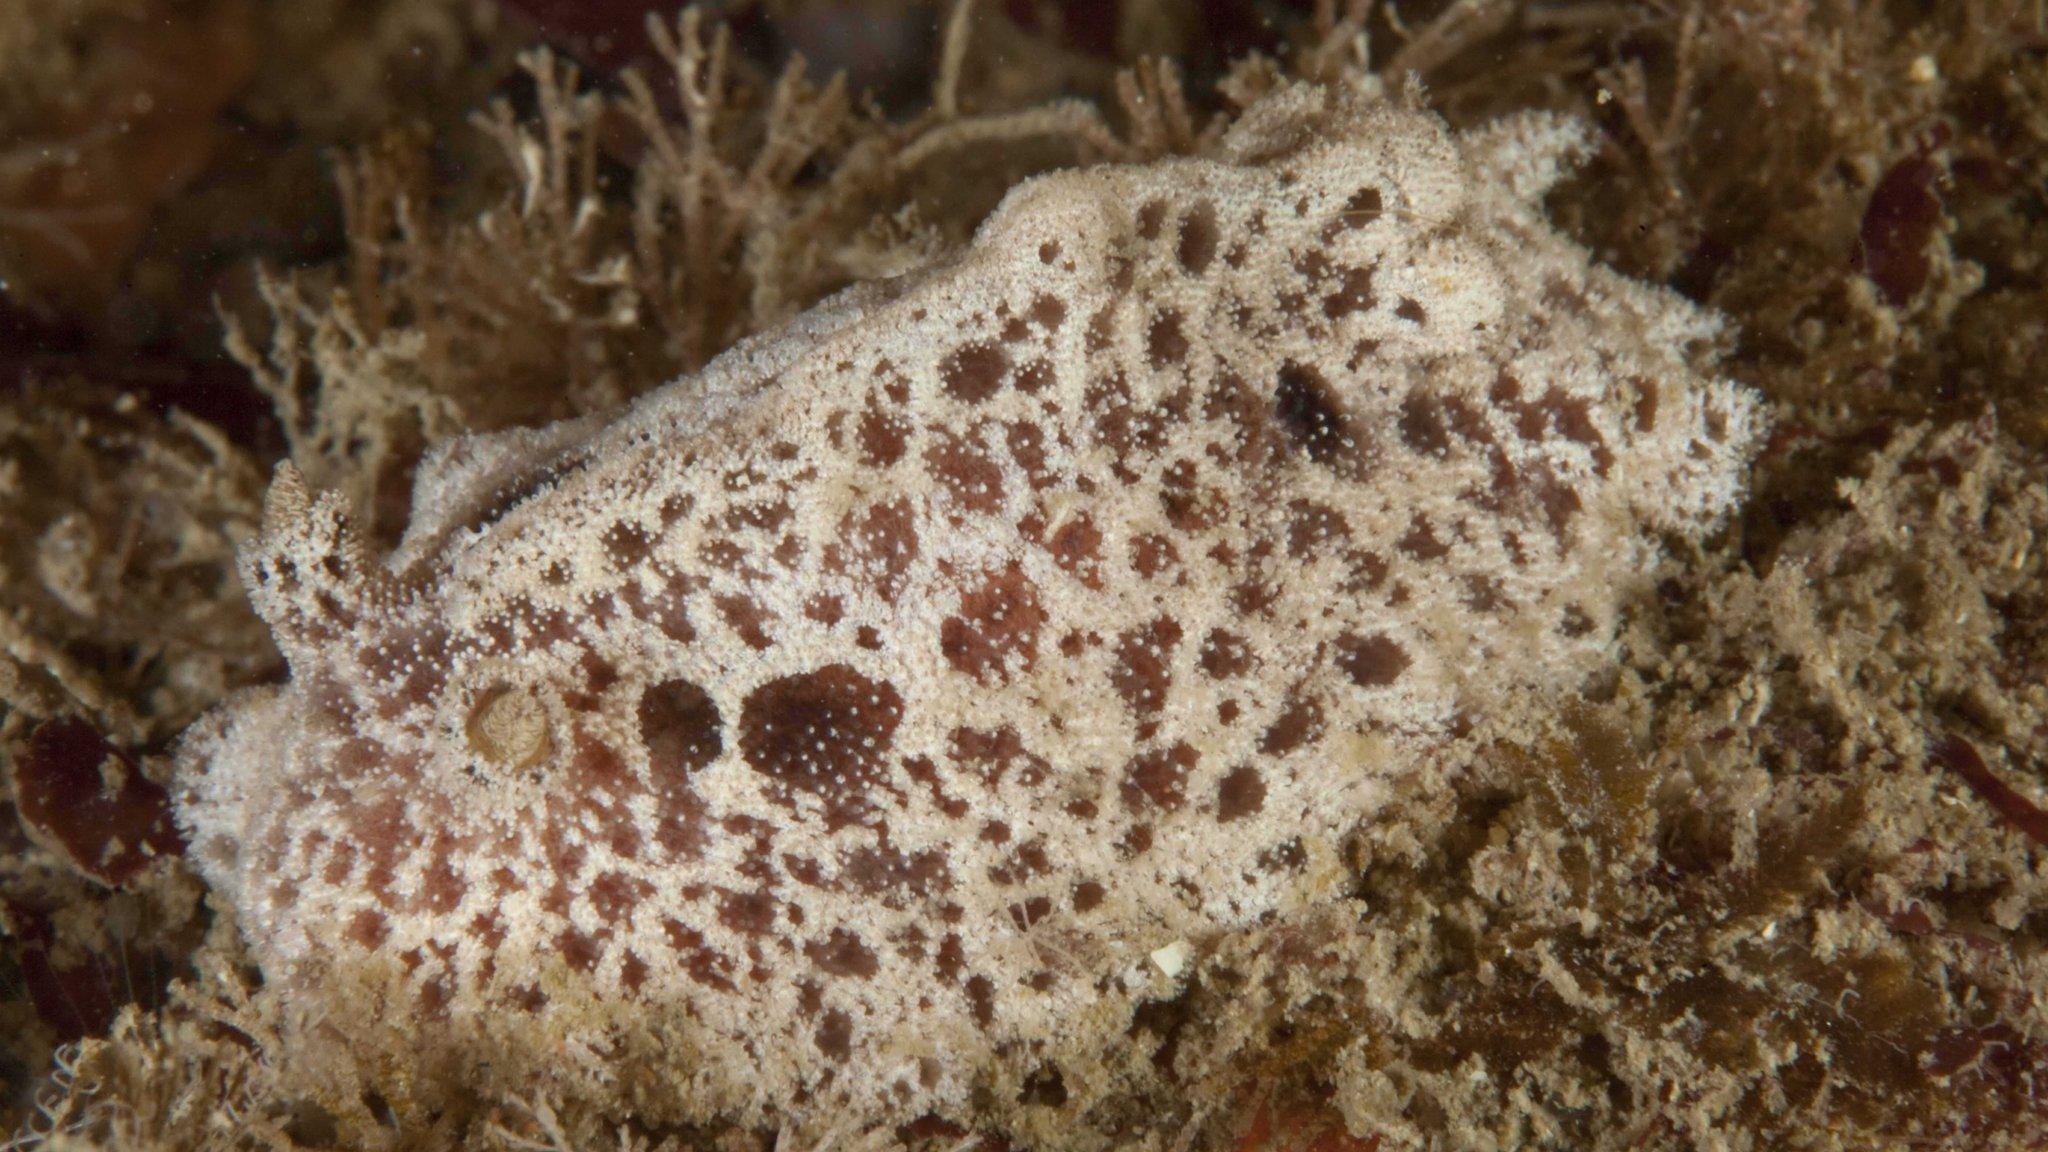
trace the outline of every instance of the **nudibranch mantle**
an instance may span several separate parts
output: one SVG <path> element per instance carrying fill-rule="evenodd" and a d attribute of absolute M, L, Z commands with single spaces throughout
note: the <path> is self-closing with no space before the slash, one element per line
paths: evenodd
<path fill-rule="evenodd" d="M 1617 614 L 1669 539 L 1703 537 L 1735 502 L 1761 418 L 1748 392 L 1707 374 L 1717 322 L 1679 298 L 1601 268 L 1544 221 L 1537 201 L 1586 142 L 1570 122 L 1527 116 L 1457 135 L 1429 114 L 1303 85 L 1263 98 L 1204 157 L 1056 172 L 1017 186 L 960 254 L 913 274 L 849 290 L 615 416 L 457 441 L 423 465 L 408 534 L 391 557 L 371 556 L 337 501 L 282 471 L 246 567 L 254 601 L 289 661 L 289 683 L 241 695 L 202 723 L 181 749 L 179 811 L 203 874 L 232 906 L 268 983 L 308 1006 L 301 1041 L 342 1040 L 398 1085 L 466 1068 L 497 1084 L 587 1093 L 676 1118 L 889 1120 L 1056 1106 L 1018 1096 L 1026 1077 L 1065 1076 L 1060 1096 L 1085 1104 L 1137 1001 L 1170 993 L 1188 942 L 1304 908 L 1343 890 L 1342 847 L 1426 754 L 1474 716 L 1567 693 L 1610 651 Z"/>

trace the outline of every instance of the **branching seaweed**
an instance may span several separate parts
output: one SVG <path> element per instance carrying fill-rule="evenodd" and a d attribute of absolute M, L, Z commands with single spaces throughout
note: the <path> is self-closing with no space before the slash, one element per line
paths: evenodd
<path fill-rule="evenodd" d="M 1597 127 L 1601 154 L 1547 206 L 1603 257 L 1724 311 L 1738 374 L 1778 402 L 1778 423 L 1737 530 L 1677 560 L 1633 611 L 1621 662 L 1587 685 L 1585 702 L 1442 764 L 1446 791 L 1404 796 L 1346 875 L 1355 900 L 1209 942 L 1183 993 L 1138 1011 L 1126 1091 L 1088 1119 L 1132 1146 L 1359 1152 L 1421 1146 L 1622 1148 L 2039 1147 L 2048 1137 L 2042 854 L 2048 625 L 2040 451 L 2048 432 L 2038 369 L 2048 351 L 2042 183 L 2048 176 L 2048 16 L 2039 0 L 1910 4 L 1565 0 L 1322 0 L 1254 5 L 1283 47 L 1236 60 L 1212 94 L 1199 65 L 1033 46 L 995 3 L 954 4 L 928 110 L 885 121 L 838 81 L 761 71 L 696 7 L 654 27 L 662 74 L 594 85 L 559 57 L 529 54 L 519 93 L 471 121 L 492 161 L 451 182 L 466 139 L 363 127 L 407 103 L 382 76 L 398 49 L 265 52 L 265 75 L 319 61 L 287 97 L 351 143 L 334 170 L 347 223 L 341 260 L 272 272 L 231 338 L 275 405 L 290 456 L 317 486 L 345 491 L 387 539 L 404 526 L 413 464 L 447 437 L 616 407 L 850 283 L 909 272 L 955 248 L 1015 179 L 1053 166 L 1198 153 L 1246 106 L 1296 77 L 1428 103 L 1462 126 L 1525 107 L 1578 113 Z M 274 675 L 274 655 L 242 602 L 233 553 L 255 522 L 262 462 L 204 425 L 59 378 L 0 393 L 0 771 L 11 783 L 30 732 L 54 717 L 84 717 L 117 746 L 153 752 L 229 689 Z M 91 979 L 128 952 L 106 948 L 109 901 L 153 909 L 183 964 L 164 999 L 123 1007 L 105 1032 L 68 1045 L 14 1146 L 47 1150 L 386 1148 L 782 1151 L 774 1133 L 664 1128 L 550 1099 L 467 1102 L 405 1126 L 341 1064 L 319 1070 L 336 1089 L 318 1102 L 281 1089 L 272 1064 L 290 1007 L 255 980 L 228 917 L 205 927 L 189 875 L 162 864 L 135 891 L 106 889 L 30 839 L 0 803 L 0 1024 L 20 1034 L 0 1056 L 24 1075 L 52 1049 L 22 959 Z M 84 89 L 109 3 L 40 0 L 0 19 L 0 243 L 41 247 L 72 280 L 120 204 L 61 202 L 38 188 L 86 151 L 175 143 L 47 117 L 57 94 Z M 428 29 L 434 53 L 463 50 L 452 7 L 405 4 L 365 19 Z M 1199 35 L 1191 3 L 1123 19 L 1131 46 Z M 931 1152 L 995 1145 L 986 1134 L 924 1123 L 874 1137 Z M 342 18 L 309 0 L 288 9 L 331 31 Z M 140 7 L 232 15 L 235 4 Z"/>

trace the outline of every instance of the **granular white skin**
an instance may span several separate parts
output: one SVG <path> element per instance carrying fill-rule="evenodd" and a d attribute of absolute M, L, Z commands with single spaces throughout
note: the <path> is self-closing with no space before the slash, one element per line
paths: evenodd
<path fill-rule="evenodd" d="M 1639 588 L 1660 534 L 1703 535 L 1734 501 L 1758 419 L 1749 396 L 1695 370 L 1715 323 L 1682 301 L 1599 268 L 1543 221 L 1535 204 L 1580 135 L 1535 117 L 1456 137 L 1429 115 L 1300 87 L 1250 109 L 1210 157 L 1059 173 L 1018 186 L 958 258 L 909 277 L 852 290 L 656 393 L 616 419 L 463 441 L 428 463 L 405 543 L 385 562 L 354 544 L 339 505 L 283 474 L 247 569 L 255 601 L 292 665 L 289 684 L 236 698 L 183 749 L 181 811 L 205 875 L 234 906 L 267 980 L 308 1009 L 296 1044 L 354 1044 L 392 1093 L 448 1076 L 597 1098 L 650 1115 L 865 1124 L 1086 1104 L 1139 999 L 1171 993 L 1183 943 L 1330 897 L 1344 879 L 1338 848 L 1429 748 L 1489 709 L 1568 692 L 1608 649 L 1616 606 Z"/>

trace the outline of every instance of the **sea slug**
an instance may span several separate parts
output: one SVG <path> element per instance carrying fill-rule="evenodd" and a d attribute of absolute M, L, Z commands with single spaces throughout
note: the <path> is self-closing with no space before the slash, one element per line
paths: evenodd
<path fill-rule="evenodd" d="M 1537 201 L 1587 141 L 1572 123 L 1529 115 L 1457 135 L 1428 113 L 1304 85 L 1263 98 L 1205 156 L 1053 173 L 1019 185 L 960 253 L 919 273 L 851 289 L 614 417 L 458 441 L 423 466 L 408 534 L 390 557 L 370 555 L 338 502 L 281 471 L 245 575 L 292 669 L 289 683 L 241 695 L 200 725 L 181 749 L 177 809 L 203 873 L 236 913 L 267 982 L 305 1007 L 293 1046 L 346 1045 L 396 1107 L 450 1076 L 494 1089 L 592 1095 L 646 1115 L 800 1123 L 984 1117 L 1094 1099 L 1136 1002 L 1171 992 L 1215 932 L 1286 915 L 1343 890 L 1343 843 L 1446 735 L 1569 693 L 1609 650 L 1616 616 L 1668 540 L 1704 536 L 1735 501 L 1761 417 L 1749 393 L 1709 374 L 1717 322 L 1680 299 L 1601 268 L 1543 221 Z"/>

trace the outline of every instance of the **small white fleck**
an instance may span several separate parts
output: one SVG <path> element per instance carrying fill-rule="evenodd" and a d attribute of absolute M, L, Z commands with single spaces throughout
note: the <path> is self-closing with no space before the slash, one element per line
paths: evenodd
<path fill-rule="evenodd" d="M 1178 978 L 1186 968 L 1192 953 L 1191 945 L 1186 940 L 1177 940 L 1150 953 L 1150 960 L 1163 973 L 1170 978 Z"/>

